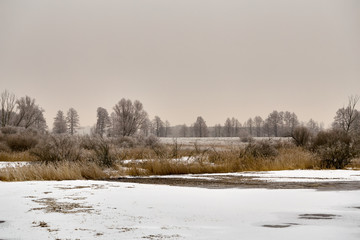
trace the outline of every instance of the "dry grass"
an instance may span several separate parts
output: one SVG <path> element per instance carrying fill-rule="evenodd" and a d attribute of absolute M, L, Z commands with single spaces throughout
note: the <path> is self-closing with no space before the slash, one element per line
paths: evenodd
<path fill-rule="evenodd" d="M 40 164 L 36 163 L 20 167 L 8 167 L 0 170 L 0 181 L 21 181 L 44 180 L 68 180 L 91 179 L 100 179 L 108 177 L 104 172 L 99 166 L 94 163 L 67 162 L 62 162 L 55 164 Z"/>
<path fill-rule="evenodd" d="M 350 164 L 349 167 L 351 168 L 360 170 L 360 158 L 355 158 L 357 159 L 353 159 Z"/>
<path fill-rule="evenodd" d="M 23 152 L 0 152 L 0 161 L 3 162 L 29 162 L 34 161 L 36 160 L 34 156 L 32 155 L 27 151 Z"/>
<path fill-rule="evenodd" d="M 271 157 L 255 157 L 250 155 L 246 155 L 241 149 L 238 150 L 234 149 L 227 151 L 222 151 L 208 150 L 200 155 L 192 162 L 185 162 L 178 160 L 159 158 L 155 160 L 151 160 L 140 162 L 127 164 L 128 171 L 126 173 L 130 175 L 161 175 L 184 174 L 217 173 L 248 171 L 260 171 L 281 170 L 304 169 L 319 169 L 319 159 L 312 153 L 299 147 L 286 147 L 284 148 L 280 148 L 277 156 Z"/>

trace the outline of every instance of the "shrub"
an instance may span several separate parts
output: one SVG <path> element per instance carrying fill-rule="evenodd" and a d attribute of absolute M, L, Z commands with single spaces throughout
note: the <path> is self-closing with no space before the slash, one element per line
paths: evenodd
<path fill-rule="evenodd" d="M 322 166 L 325 168 L 332 168 L 341 169 L 350 163 L 352 156 L 353 158 L 353 153 L 351 147 L 351 137 L 345 132 L 341 130 L 332 130 L 328 131 L 322 131 L 317 134 L 313 141 L 312 146 L 313 151 L 315 151 L 321 160 Z"/>
<path fill-rule="evenodd" d="M 90 137 L 86 138 L 86 148 L 94 152 L 94 159 L 92 159 L 98 163 L 98 164 L 103 166 L 110 167 L 114 165 L 115 157 L 115 156 L 114 152 L 112 148 L 112 144 L 107 140 L 103 138 L 99 137 Z"/>
<path fill-rule="evenodd" d="M 145 139 L 145 146 L 150 147 L 150 148 L 157 147 L 160 143 L 160 142 L 159 138 L 154 135 L 151 135 Z"/>
<path fill-rule="evenodd" d="M 254 142 L 254 138 L 251 136 L 244 136 L 240 138 L 240 141 L 243 143 L 247 143 Z"/>
<path fill-rule="evenodd" d="M 278 155 L 278 152 L 273 144 L 268 140 L 262 140 L 264 141 L 254 142 L 256 143 L 250 142 L 245 148 L 244 155 L 251 156 L 257 158 L 265 157 L 266 158 L 270 157 L 274 157 Z"/>
<path fill-rule="evenodd" d="M 136 139 L 132 137 L 124 136 L 125 137 L 120 137 L 115 139 L 114 141 L 115 145 L 119 146 L 121 148 L 131 148 L 136 147 L 137 143 Z"/>
<path fill-rule="evenodd" d="M 15 134 L 19 132 L 20 128 L 11 126 L 7 126 L 0 128 L 1 132 L 6 135 Z"/>
<path fill-rule="evenodd" d="M 8 145 L 4 142 L 0 142 L 0 152 L 10 152 L 11 150 Z"/>
<path fill-rule="evenodd" d="M 296 128 L 295 128 L 292 134 L 292 139 L 296 146 L 300 146 L 304 147 L 308 145 L 310 141 L 311 137 L 311 132 L 308 130 L 309 129 L 303 126 L 301 126 Z"/>
<path fill-rule="evenodd" d="M 6 136 L 6 138 L 5 140 L 9 148 L 13 151 L 25 151 L 30 149 L 34 147 L 38 144 L 38 140 L 37 137 L 28 133 L 24 133 L 20 134 L 13 134 Z"/>
<path fill-rule="evenodd" d="M 31 154 L 35 156 L 37 160 L 41 161 L 45 163 L 54 162 L 65 161 L 75 161 L 80 160 L 81 154 L 79 143 L 75 138 L 70 136 L 64 135 L 59 135 L 53 136 L 49 135 L 42 140 L 33 150 L 32 148 Z"/>

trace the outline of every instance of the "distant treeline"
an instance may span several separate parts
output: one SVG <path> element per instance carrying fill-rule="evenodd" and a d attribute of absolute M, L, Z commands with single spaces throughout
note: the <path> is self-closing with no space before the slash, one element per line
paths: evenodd
<path fill-rule="evenodd" d="M 133 101 L 123 98 L 114 106 L 110 115 L 106 109 L 101 107 L 97 107 L 97 120 L 90 133 L 101 136 L 110 136 L 114 137 L 121 136 L 145 135 L 144 136 L 154 135 L 158 137 L 285 137 L 292 136 L 296 128 L 300 126 L 305 127 L 314 135 L 323 129 L 323 125 L 311 119 L 307 122 L 300 122 L 297 116 L 294 112 L 273 110 L 264 120 L 261 116 L 256 116 L 242 123 L 234 117 L 225 119 L 224 123 L 213 126 L 207 126 L 206 122 L 200 115 L 189 127 L 186 124 L 173 126 L 167 121 L 163 121 L 159 116 L 155 116 L 154 119 L 150 119 L 141 102 L 137 100 Z M 60 109 L 54 119 L 51 130 L 47 125 L 43 115 L 44 111 L 38 104 L 37 106 L 35 99 L 28 96 L 18 98 L 13 94 L 5 90 L 1 93 L 0 102 L 1 111 L 0 114 L 0 127 L 12 126 L 33 129 L 42 132 L 50 132 L 56 134 L 75 134 L 79 128 L 79 116 L 77 112 L 74 108 L 70 108 L 65 115 Z M 347 133 L 360 133 L 360 116 L 359 111 L 355 108 L 360 96 L 350 96 L 348 106 L 341 108 L 336 112 L 333 124 L 333 128 L 343 130 Z"/>

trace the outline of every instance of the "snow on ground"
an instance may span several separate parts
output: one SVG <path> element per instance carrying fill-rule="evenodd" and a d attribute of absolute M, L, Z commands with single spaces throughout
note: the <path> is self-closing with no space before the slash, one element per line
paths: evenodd
<path fill-rule="evenodd" d="M 0 182 L 0 239 L 143 239 L 302 239 L 344 239 L 351 240 L 360 238 L 360 191 L 340 191 L 286 190 L 246 189 L 210 189 L 156 185 L 145 185 L 129 183 L 94 181 L 70 181 L 52 182 L 44 181 L 42 182 Z"/>
<path fill-rule="evenodd" d="M 1 168 L 12 167 L 20 167 L 28 164 L 28 162 L 0 162 L 0 170 Z"/>

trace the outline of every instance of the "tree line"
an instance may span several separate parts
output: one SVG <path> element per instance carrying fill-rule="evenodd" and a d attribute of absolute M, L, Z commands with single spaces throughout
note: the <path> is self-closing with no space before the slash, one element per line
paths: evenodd
<path fill-rule="evenodd" d="M 133 101 L 123 98 L 113 107 L 110 115 L 106 108 L 100 107 L 97 108 L 97 119 L 96 123 L 92 129 L 92 133 L 101 136 L 110 136 L 114 137 L 121 136 L 132 136 L 138 134 L 147 136 L 152 135 L 159 137 L 288 137 L 293 136 L 295 129 L 299 127 L 306 127 L 313 135 L 323 130 L 323 125 L 311 119 L 305 123 L 300 123 L 297 116 L 294 112 L 273 110 L 264 120 L 261 116 L 256 116 L 242 123 L 237 118 L 227 118 L 223 124 L 217 124 L 214 126 L 207 126 L 206 121 L 200 116 L 197 117 L 194 123 L 189 126 L 185 124 L 175 126 L 171 126 L 168 120 L 163 121 L 159 116 L 155 116 L 151 121 L 141 102 L 137 100 Z M 63 111 L 59 110 L 54 118 L 52 129 L 49 130 L 43 115 L 44 111 L 37 103 L 35 99 L 28 96 L 17 98 L 6 90 L 1 93 L 0 102 L 1 111 L 0 114 L 0 127 L 11 126 L 36 129 L 41 132 L 51 132 L 55 134 L 76 134 L 79 127 L 79 116 L 77 112 L 74 108 L 70 108 L 65 115 Z M 348 105 L 341 108 L 336 112 L 332 126 L 335 129 L 341 129 L 348 133 L 360 133 L 360 115 L 356 107 L 359 100 L 359 96 L 350 96 Z"/>

